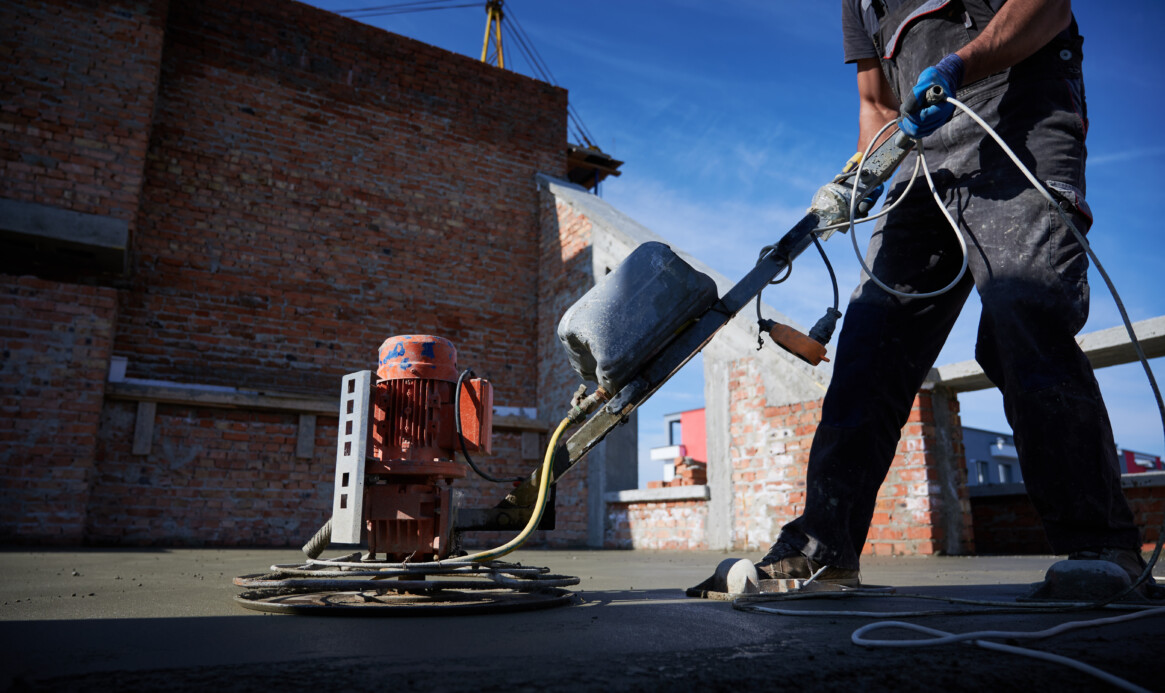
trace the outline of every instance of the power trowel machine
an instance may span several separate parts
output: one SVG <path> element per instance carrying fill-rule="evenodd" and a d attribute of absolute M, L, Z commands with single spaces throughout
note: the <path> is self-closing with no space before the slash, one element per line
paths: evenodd
<path fill-rule="evenodd" d="M 276 565 L 270 573 L 235 578 L 247 590 L 236 599 L 247 608 L 280 613 L 350 613 L 361 610 L 392 614 L 531 609 L 567 603 L 578 579 L 497 560 L 521 545 L 533 530 L 553 528 L 546 510 L 555 483 L 582 461 L 586 454 L 708 344 L 715 334 L 808 248 L 848 225 L 866 195 L 886 181 L 915 144 L 899 133 L 868 155 L 857 170 L 848 171 L 820 189 L 805 216 L 774 245 L 766 246 L 754 268 L 722 297 L 711 278 L 692 268 L 661 242 L 643 244 L 563 314 L 557 333 L 577 374 L 597 387 L 580 386 L 565 417 L 552 434 L 542 464 L 491 508 L 459 508 L 453 482 L 467 473 L 457 456 L 491 452 L 492 390 L 489 382 L 459 371 L 454 344 L 435 336 L 401 336 L 383 342 L 377 372 L 363 371 L 343 377 L 332 518 L 304 548 L 309 560 L 301 565 Z M 808 336 L 761 318 L 759 327 L 777 343 L 814 366 L 822 360 L 838 314 L 835 306 Z M 740 592 L 756 581 L 743 564 L 727 561 L 701 592 Z M 467 555 L 458 550 L 458 538 L 474 531 L 520 530 L 518 537 L 501 547 Z M 362 545 L 364 549 L 331 559 L 318 558 L 329 544 Z"/>

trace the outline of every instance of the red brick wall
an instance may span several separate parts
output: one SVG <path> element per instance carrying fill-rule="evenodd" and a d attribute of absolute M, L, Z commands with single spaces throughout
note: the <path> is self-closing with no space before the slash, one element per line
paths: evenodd
<path fill-rule="evenodd" d="M 794 518 L 804 508 L 805 488 L 804 472 L 813 433 L 819 420 L 819 401 L 780 407 L 768 407 L 759 366 L 753 359 L 745 358 L 733 362 L 729 375 L 730 455 L 733 485 L 733 544 L 735 548 L 754 550 L 770 547 L 784 523 Z"/>
<path fill-rule="evenodd" d="M 389 335 L 432 332 L 457 344 L 460 364 L 493 382 L 497 406 L 539 407 L 540 308 L 542 240 L 535 172 L 565 175 L 566 91 L 286 0 L 100 3 L 23 1 L 0 6 L 0 19 L 13 30 L 0 39 L 0 129 L 4 130 L 2 196 L 122 218 L 131 225 L 130 276 L 117 292 L 117 306 L 91 310 L 87 320 L 109 319 L 113 353 L 128 358 L 128 377 L 333 396 L 343 373 L 374 367 L 378 345 Z M 327 506 L 335 423 L 320 422 L 315 459 L 295 459 L 293 415 L 160 406 L 151 455 L 131 456 L 132 405 L 107 401 L 96 448 L 102 466 L 89 502 L 92 540 L 140 543 L 298 543 L 314 530 Z M 559 513 L 555 542 L 576 544 L 586 533 L 584 478 L 578 475 L 560 488 L 560 500 L 582 506 Z M 528 472 L 516 434 L 502 434 L 485 468 Z M 95 438 L 73 451 L 75 474 L 90 480 Z M 499 491 L 468 480 L 458 485 L 495 503 Z M 105 365 L 76 386 L 100 392 Z M 76 304 L 65 285 L 51 285 L 62 296 L 48 303 Z M 10 454 L 24 470 L 31 457 Z M 79 518 L 67 532 L 79 538 Z"/>
<path fill-rule="evenodd" d="M 620 549 L 698 550 L 707 550 L 706 530 L 707 516 L 707 500 L 678 500 L 674 501 L 650 501 L 609 504 L 604 547 Z"/>
<path fill-rule="evenodd" d="M 766 549 L 776 538 L 782 526 L 803 512 L 805 500 L 805 475 L 812 438 L 820 421 L 820 400 L 776 407 L 768 405 L 759 366 L 753 359 L 745 358 L 733 362 L 730 374 L 730 458 L 732 466 L 734 509 L 733 543 L 736 548 L 748 550 Z M 869 536 L 862 553 L 881 555 L 909 555 L 943 553 L 945 545 L 944 507 L 936 457 L 937 444 L 931 395 L 925 391 L 917 396 L 890 469 L 878 496 Z M 965 517 L 961 538 L 966 551 L 970 549 L 971 536 L 965 482 L 959 485 L 959 507 L 954 511 Z M 957 400 L 952 400 L 950 415 L 957 422 Z M 961 460 L 961 442 L 956 440 L 957 454 Z"/>
<path fill-rule="evenodd" d="M 1026 494 L 1006 495 L 977 495 L 971 501 L 976 550 L 982 554 L 1048 554 L 1052 552 L 1037 512 Z M 1165 514 L 1165 486 L 1140 486 L 1123 489 L 1133 511 L 1135 520 L 1142 532 L 1143 549 L 1147 551 L 1154 549 Z"/>
<path fill-rule="evenodd" d="M 103 388 L 112 346 L 116 307 L 115 293 L 113 289 L 61 284 L 33 278 L 0 275 L 0 287 L 5 299 L 0 302 L 0 541 L 78 542 L 83 536 L 93 470 L 95 440 L 103 403 Z"/>
<path fill-rule="evenodd" d="M 250 3 L 209 0 L 172 6 L 153 133 L 147 163 L 132 289 L 123 294 L 115 351 L 129 357 L 128 376 L 330 393 L 341 374 L 369 366 L 382 339 L 396 334 L 431 333 L 450 338 L 459 349 L 461 363 L 494 382 L 497 405 L 534 407 L 538 268 L 538 212 L 534 173 L 564 172 L 565 91 L 299 4 L 272 0 Z"/>
<path fill-rule="evenodd" d="M 125 0 L 115 3 L 54 0 L 39 2 L 0 2 L 0 122 L 0 197 L 55 206 L 80 212 L 112 216 L 133 224 L 136 215 L 160 65 L 168 0 Z"/>
<path fill-rule="evenodd" d="M 298 414 L 242 411 L 159 404 L 157 409 L 149 455 L 132 455 L 137 405 L 131 402 L 107 401 L 102 415 L 90 501 L 87 541 L 98 544 L 173 545 L 302 545 L 330 515 L 336 432 L 335 418 L 317 418 L 314 456 L 310 459 L 296 458 Z"/>

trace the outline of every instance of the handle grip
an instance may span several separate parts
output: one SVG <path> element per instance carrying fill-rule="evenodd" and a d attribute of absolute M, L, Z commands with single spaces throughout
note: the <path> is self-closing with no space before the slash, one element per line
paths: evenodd
<path fill-rule="evenodd" d="M 940 104 L 946 101 L 948 96 L 945 89 L 940 84 L 933 84 L 924 92 L 921 105 L 918 99 L 912 90 L 908 92 L 900 110 L 902 117 L 921 110 L 924 108 Z"/>

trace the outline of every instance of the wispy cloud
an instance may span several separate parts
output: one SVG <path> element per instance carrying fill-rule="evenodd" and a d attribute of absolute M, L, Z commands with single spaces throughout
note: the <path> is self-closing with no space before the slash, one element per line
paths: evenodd
<path fill-rule="evenodd" d="M 1090 153 L 1088 160 L 1088 165 L 1093 167 L 1121 163 L 1143 159 L 1156 159 L 1165 154 L 1165 145 L 1156 147 L 1142 147 L 1120 151 L 1112 152 Z"/>

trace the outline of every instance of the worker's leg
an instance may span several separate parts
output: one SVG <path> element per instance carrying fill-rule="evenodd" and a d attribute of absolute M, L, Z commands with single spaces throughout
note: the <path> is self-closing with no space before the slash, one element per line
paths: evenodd
<path fill-rule="evenodd" d="M 1041 517 L 1054 552 L 1065 553 L 1096 547 L 1139 547 L 1139 535 L 1121 488 L 1116 448 L 1107 411 L 1089 363 L 1074 338 L 1088 316 L 1087 255 L 1048 202 L 1030 192 L 1007 202 L 1009 217 L 1031 232 L 990 239 L 982 231 L 979 235 L 992 254 L 992 275 L 983 278 L 979 290 L 983 305 L 976 356 L 987 374 L 1003 393 L 1004 409 L 1012 428 L 1026 488 Z M 1076 213 L 1074 221 L 1086 229 L 1089 220 Z"/>
<path fill-rule="evenodd" d="M 975 278 L 983 306 L 976 356 L 987 374 L 1003 393 L 1004 408 L 1013 431 L 1027 490 L 1040 514 L 1053 549 L 1059 554 L 1095 547 L 1139 547 L 1139 534 L 1120 486 L 1115 446 L 1107 411 L 1090 365 L 1074 339 L 1088 317 L 1087 254 L 1052 205 L 1037 192 L 994 142 L 986 141 L 948 153 L 948 161 L 956 170 L 990 171 L 992 175 L 969 175 L 950 206 L 973 238 Z M 1082 233 L 1092 224 L 1084 198 L 1084 111 L 1078 79 L 1031 79 L 1024 87 L 978 105 L 977 110 L 996 127 L 1040 180 L 1051 183 L 1061 204 Z M 965 118 L 950 122 L 949 136 L 969 142 L 976 127 Z"/>
<path fill-rule="evenodd" d="M 893 297 L 866 279 L 852 297 L 839 338 L 832 377 L 808 461 L 805 513 L 784 527 L 777 544 L 797 550 L 815 562 L 856 571 L 875 506 L 877 493 L 889 467 L 913 401 L 959 313 L 972 285 L 968 275 L 955 289 L 937 298 L 905 300 Z M 962 254 L 921 179 L 904 203 L 872 237 L 867 260 L 877 277 L 901 292 L 923 292 L 941 288 L 957 275 Z"/>

